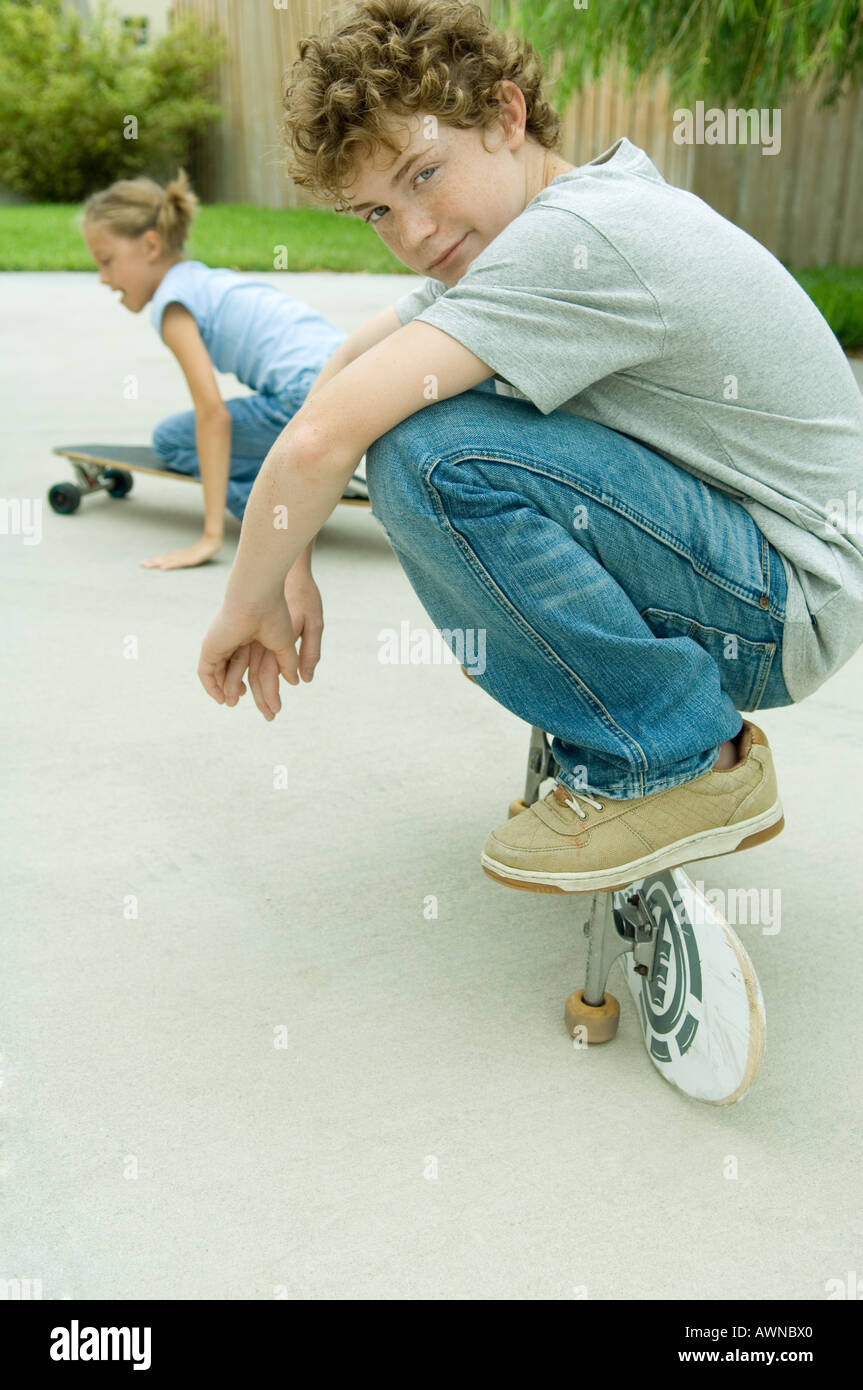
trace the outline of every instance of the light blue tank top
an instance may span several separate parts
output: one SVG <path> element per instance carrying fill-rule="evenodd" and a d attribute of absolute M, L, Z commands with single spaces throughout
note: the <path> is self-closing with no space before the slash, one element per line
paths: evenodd
<path fill-rule="evenodd" d="M 232 373 L 252 390 L 279 398 L 284 403 L 299 408 L 326 361 L 348 335 L 302 301 L 294 299 L 266 281 L 250 281 L 230 269 L 212 268 L 197 260 L 184 260 L 167 270 L 151 302 L 150 319 L 161 338 L 163 309 L 172 301 L 180 302 L 193 316 L 214 367 L 221 372 Z"/>

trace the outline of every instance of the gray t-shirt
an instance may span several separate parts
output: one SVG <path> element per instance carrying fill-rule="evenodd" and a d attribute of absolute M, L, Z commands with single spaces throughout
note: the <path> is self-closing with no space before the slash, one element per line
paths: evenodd
<path fill-rule="evenodd" d="M 783 644 L 783 677 L 793 701 L 803 700 L 848 660 L 863 642 L 863 519 L 857 528 L 857 495 L 863 503 L 863 398 L 839 342 L 810 298 L 769 250 L 694 195 L 666 182 L 644 151 L 623 137 L 593 161 L 557 177 L 475 258 L 455 287 L 431 278 L 394 304 L 402 324 L 416 317 L 449 333 L 494 370 L 496 392 L 531 401 L 544 415 L 559 407 L 632 436 L 692 474 L 740 501 L 784 561 L 789 590 Z"/>

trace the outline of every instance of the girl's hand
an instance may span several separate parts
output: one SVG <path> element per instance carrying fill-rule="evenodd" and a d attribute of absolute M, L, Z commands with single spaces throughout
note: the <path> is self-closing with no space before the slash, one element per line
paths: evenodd
<path fill-rule="evenodd" d="M 232 608 L 224 604 L 209 628 L 202 645 L 197 673 L 207 693 L 218 703 L 234 706 L 247 689 L 242 679 L 248 667 L 249 683 L 258 708 L 270 722 L 281 709 L 279 690 L 279 674 L 294 686 L 300 683 L 297 671 L 298 662 L 290 613 L 286 602 L 282 599 L 267 609 L 252 610 Z"/>
<path fill-rule="evenodd" d="M 285 597 L 290 613 L 296 640 L 301 639 L 299 662 L 299 674 L 305 682 L 311 682 L 316 664 L 320 659 L 321 636 L 323 628 L 323 615 L 320 591 L 310 573 L 304 573 L 292 580 L 290 571 L 285 582 Z"/>
<path fill-rule="evenodd" d="M 169 570 L 184 567 L 192 567 L 206 562 L 218 553 L 222 544 L 221 538 L 209 537 L 205 535 L 190 546 L 139 562 L 143 567 Z"/>

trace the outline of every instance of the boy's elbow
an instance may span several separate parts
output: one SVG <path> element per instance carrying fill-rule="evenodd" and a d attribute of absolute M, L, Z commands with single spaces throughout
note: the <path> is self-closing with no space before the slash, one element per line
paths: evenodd
<path fill-rule="evenodd" d="M 332 428 L 329 422 L 322 418 L 315 418 L 314 412 L 309 412 L 305 420 L 300 420 L 296 417 L 286 427 L 280 438 L 291 458 L 299 462 L 307 462 L 313 465 L 335 458 L 343 452 L 343 440 Z"/>

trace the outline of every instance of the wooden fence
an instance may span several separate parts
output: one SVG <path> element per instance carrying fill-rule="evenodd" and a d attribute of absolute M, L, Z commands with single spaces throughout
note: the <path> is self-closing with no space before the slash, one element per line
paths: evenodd
<path fill-rule="evenodd" d="M 803 91 L 782 102 L 779 153 L 768 154 L 760 144 L 676 144 L 674 110 L 663 79 L 638 82 L 630 96 L 610 71 L 603 78 L 572 97 L 562 112 L 561 156 L 574 165 L 587 162 L 624 135 L 645 150 L 667 181 L 689 190 L 758 239 L 782 261 L 794 267 L 863 264 L 863 89 L 858 88 L 828 109 L 817 111 L 818 91 Z M 316 31 L 328 7 L 322 0 L 284 0 L 285 8 L 277 8 L 273 0 L 175 0 L 174 14 L 192 12 L 203 22 L 213 22 L 228 39 L 228 52 L 218 75 L 217 99 L 223 108 L 223 118 L 194 151 L 193 169 L 198 190 L 205 201 L 242 201 L 269 207 L 315 206 L 314 201 L 288 178 L 278 135 L 282 76 L 295 60 L 298 39 Z M 555 58 L 544 66 L 550 79 L 558 69 Z"/>

